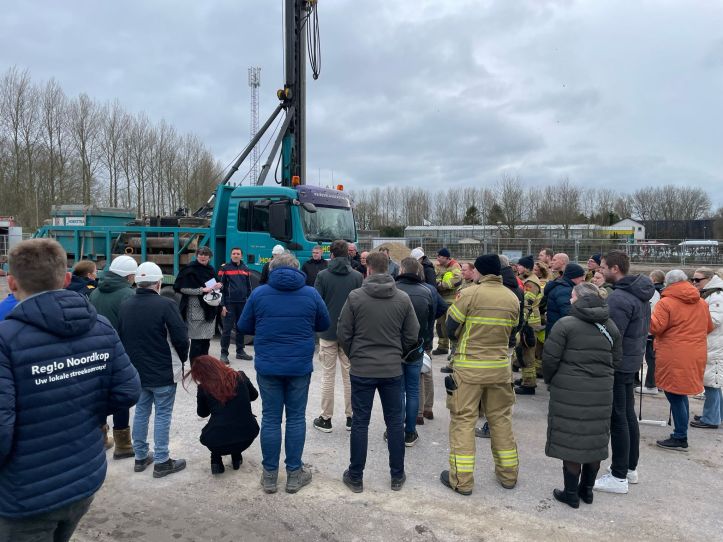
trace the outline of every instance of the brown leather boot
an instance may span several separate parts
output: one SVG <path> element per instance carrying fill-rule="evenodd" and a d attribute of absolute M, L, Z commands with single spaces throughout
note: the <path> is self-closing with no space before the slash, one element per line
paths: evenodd
<path fill-rule="evenodd" d="M 115 440 L 115 448 L 113 458 L 115 460 L 134 457 L 134 451 L 132 445 L 130 428 L 126 428 L 119 430 L 113 430 L 113 436 Z"/>
<path fill-rule="evenodd" d="M 102 426 L 104 447 L 107 450 L 113 447 L 114 445 L 114 439 L 108 436 L 109 427 L 106 423 Z"/>

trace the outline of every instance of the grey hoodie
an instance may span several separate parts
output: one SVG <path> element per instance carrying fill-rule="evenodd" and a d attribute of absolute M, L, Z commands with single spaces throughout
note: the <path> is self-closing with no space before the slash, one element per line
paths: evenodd
<path fill-rule="evenodd" d="M 402 376 L 402 354 L 417 344 L 419 329 L 419 324 L 409 296 L 397 288 L 394 280 L 389 274 L 378 274 L 371 276 L 365 280 L 362 287 L 351 292 L 342 310 L 337 329 L 337 337 L 344 351 L 350 359 L 350 375 L 367 378 L 390 378 Z"/>

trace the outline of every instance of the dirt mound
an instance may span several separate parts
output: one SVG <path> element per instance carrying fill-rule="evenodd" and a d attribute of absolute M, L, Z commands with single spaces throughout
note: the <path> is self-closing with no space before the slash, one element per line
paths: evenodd
<path fill-rule="evenodd" d="M 390 256 L 393 261 L 399 262 L 403 259 L 410 256 L 411 249 L 402 243 L 392 242 L 386 242 L 379 246 L 374 250 L 378 250 L 381 248 L 385 248 L 389 249 Z"/>

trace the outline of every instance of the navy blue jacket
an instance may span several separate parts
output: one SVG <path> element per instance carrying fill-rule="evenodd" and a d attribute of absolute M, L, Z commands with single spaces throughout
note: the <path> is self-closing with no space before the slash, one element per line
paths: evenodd
<path fill-rule="evenodd" d="M 257 373 L 263 375 L 290 376 L 301 376 L 313 372 L 313 358 L 315 347 L 315 333 L 327 330 L 330 324 L 329 313 L 319 293 L 313 288 L 305 285 L 305 274 L 298 270 L 290 267 L 281 267 L 270 272 L 267 284 L 257 287 L 248 299 L 238 323 L 238 331 L 244 335 L 254 335 L 255 367 Z"/>
<path fill-rule="evenodd" d="M 174 300 L 160 295 L 154 290 L 147 288 L 138 288 L 135 294 L 124 301 L 120 307 L 118 332 L 132 363 L 139 373 L 142 386 L 146 388 L 170 386 L 182 379 L 183 365 L 188 358 L 189 346 L 187 327 L 181 316 L 178 305 Z"/>
<path fill-rule="evenodd" d="M 561 277 L 553 281 L 547 283 L 544 290 L 544 295 L 547 300 L 546 323 L 545 335 L 548 336 L 554 324 L 560 319 L 569 314 L 571 307 L 570 301 L 574 284 L 568 279 Z"/>
<path fill-rule="evenodd" d="M 35 295 L 18 304 L 5 321 L 0 322 L 0 517 L 19 518 L 40 514 L 69 505 L 94 494 L 104 482 L 106 471 L 106 457 L 101 428 L 107 416 L 117 410 L 129 408 L 136 403 L 140 394 L 140 381 L 114 329 L 105 317 L 99 316 L 85 297 L 66 290 L 56 290 Z"/>
<path fill-rule="evenodd" d="M 72 275 L 70 284 L 65 289 L 79 293 L 80 293 L 88 297 L 92 291 L 97 287 L 97 281 L 86 277 L 76 276 L 78 275 Z"/>
<path fill-rule="evenodd" d="M 623 356 L 620 368 L 616 368 L 617 371 L 625 373 L 635 373 L 639 371 L 645 354 L 646 344 L 650 321 L 650 301 L 656 288 L 646 275 L 628 275 L 614 283 L 613 290 L 608 296 L 607 301 L 610 317 L 619 329 L 622 339 Z"/>
<path fill-rule="evenodd" d="M 242 260 L 238 265 L 232 261 L 222 264 L 218 273 L 218 280 L 223 284 L 222 293 L 222 302 L 223 306 L 228 306 L 233 303 L 245 303 L 251 292 L 250 271 Z"/>

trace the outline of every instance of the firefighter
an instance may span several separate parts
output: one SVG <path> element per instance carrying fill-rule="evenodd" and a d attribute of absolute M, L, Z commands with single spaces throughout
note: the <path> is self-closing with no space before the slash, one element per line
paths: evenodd
<path fill-rule="evenodd" d="M 435 267 L 437 289 L 445 301 L 449 304 L 454 302 L 458 288 L 462 281 L 461 268 L 458 262 L 452 258 L 448 249 L 443 247 L 438 251 L 437 258 L 437 263 Z M 446 331 L 446 317 L 444 316 L 439 318 L 436 323 L 436 327 L 438 336 L 438 347 L 431 353 L 435 355 L 445 355 L 449 353 L 449 340 Z"/>
<path fill-rule="evenodd" d="M 511 366 L 508 355 L 509 336 L 518 324 L 520 306 L 518 297 L 502 284 L 500 259 L 497 255 L 488 254 L 476 258 L 475 267 L 480 274 L 479 285 L 466 288 L 448 312 L 447 329 L 449 335 L 459 337 L 459 344 L 454 357 L 454 373 L 446 377 L 447 403 L 450 413 L 449 437 L 450 441 L 449 470 L 442 471 L 440 478 L 442 484 L 463 495 L 471 495 L 474 483 L 473 473 L 475 462 L 475 425 L 482 405 L 490 427 L 492 452 L 497 479 L 504 488 L 511 489 L 516 485 L 519 465 L 517 449 L 512 429 L 512 409 L 515 399 L 511 384 Z"/>
<path fill-rule="evenodd" d="M 527 256 L 520 259 L 517 264 L 518 277 L 523 281 L 524 295 L 524 302 L 523 317 L 525 323 L 519 334 L 516 350 L 518 361 L 521 367 L 521 379 L 515 382 L 516 386 L 515 393 L 519 395 L 534 395 L 537 377 L 535 360 L 536 344 L 536 332 L 542 330 L 539 306 L 543 296 L 540 282 L 537 276 L 533 273 L 534 261 L 532 256 Z"/>

